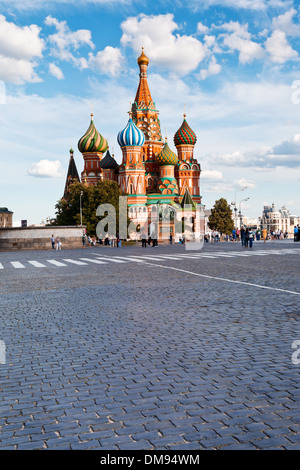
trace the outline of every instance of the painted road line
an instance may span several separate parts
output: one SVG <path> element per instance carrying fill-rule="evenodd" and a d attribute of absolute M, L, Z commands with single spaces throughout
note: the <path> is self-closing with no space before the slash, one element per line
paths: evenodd
<path fill-rule="evenodd" d="M 143 262 L 143 260 L 141 259 L 137 259 L 128 257 L 124 257 L 116 256 L 115 258 L 128 261 L 139 262 Z"/>
<path fill-rule="evenodd" d="M 2 264 L 0 262 L 0 269 L 4 269 Z"/>
<path fill-rule="evenodd" d="M 127 262 L 122 260 L 116 259 L 114 259 L 106 257 L 104 258 L 99 258 L 102 260 L 109 261 L 117 263 L 125 263 Z"/>
<path fill-rule="evenodd" d="M 67 266 L 67 265 L 58 261 L 54 260 L 47 260 L 48 263 L 49 261 L 49 263 L 59 267 L 62 267 Z"/>
<path fill-rule="evenodd" d="M 212 280 L 220 281 L 242 285 L 247 286 L 258 288 L 266 290 L 269 290 L 282 293 L 286 293 L 300 296 L 300 292 L 287 290 L 285 289 L 278 288 L 260 285 L 259 284 L 251 283 L 229 279 L 202 274 L 189 271 L 179 268 L 175 267 L 156 264 L 149 263 L 145 262 L 146 265 L 152 266 L 157 268 L 157 267 L 165 269 L 173 270 L 187 274 L 195 276 Z"/>
<path fill-rule="evenodd" d="M 77 265 L 87 265 L 87 263 L 81 261 L 70 259 L 64 259 L 63 261 L 69 262 L 69 263 Z"/>
<path fill-rule="evenodd" d="M 86 261 L 97 264 L 107 264 L 106 262 L 95 259 L 84 258 L 80 258 L 80 260 Z"/>
<path fill-rule="evenodd" d="M 153 255 L 156 257 L 163 260 L 164 259 L 176 260 L 180 260 L 181 258 L 175 256 L 161 255 Z"/>
<path fill-rule="evenodd" d="M 11 262 L 12 266 L 17 269 L 22 269 L 26 267 L 21 263 L 19 262 Z"/>
<path fill-rule="evenodd" d="M 147 256 L 141 256 L 139 260 L 141 262 L 143 262 L 149 260 L 159 261 L 163 261 L 163 259 L 162 258 Z M 137 259 L 133 257 L 132 256 L 131 261 L 138 261 L 138 259 Z"/>
<path fill-rule="evenodd" d="M 40 268 L 44 268 L 47 266 L 39 262 L 35 261 L 28 261 L 29 263 L 35 267 Z"/>

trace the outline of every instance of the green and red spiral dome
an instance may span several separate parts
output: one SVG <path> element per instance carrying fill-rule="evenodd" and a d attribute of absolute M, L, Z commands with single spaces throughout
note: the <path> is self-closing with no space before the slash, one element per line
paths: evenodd
<path fill-rule="evenodd" d="M 175 134 L 174 137 L 174 142 L 176 147 L 180 145 L 195 145 L 197 140 L 197 137 L 193 130 L 191 129 L 186 120 L 184 115 L 184 119 L 183 122 L 181 126 Z"/>
<path fill-rule="evenodd" d="M 106 140 L 97 130 L 94 124 L 93 119 L 93 115 L 91 115 L 91 122 L 89 127 L 83 137 L 79 140 L 78 144 L 78 148 L 81 153 L 105 153 L 108 148 L 108 144 Z"/>
<path fill-rule="evenodd" d="M 176 154 L 170 149 L 167 142 L 165 142 L 165 144 L 162 150 L 155 158 L 156 162 L 160 165 L 173 165 L 175 166 L 178 162 L 178 158 Z"/>

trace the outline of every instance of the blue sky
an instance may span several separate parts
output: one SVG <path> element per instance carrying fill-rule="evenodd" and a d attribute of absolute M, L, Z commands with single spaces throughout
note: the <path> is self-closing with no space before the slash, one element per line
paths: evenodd
<path fill-rule="evenodd" d="M 129 107 L 135 96 L 139 73 L 136 61 L 143 45 L 149 60 L 149 83 L 153 98 L 160 113 L 161 127 L 173 149 L 173 135 L 181 124 L 185 105 L 188 121 L 198 138 L 194 153 L 202 166 L 201 189 L 204 204 L 209 209 L 220 196 L 239 203 L 247 197 L 251 198 L 242 204 L 243 212 L 250 217 L 259 217 L 264 204 L 286 205 L 294 215 L 300 215 L 300 122 L 300 74 L 299 70 L 300 12 L 298 2 L 281 0 L 167 0 L 154 2 L 147 0 L 77 0 L 76 4 L 68 0 L 0 0 L 0 206 L 6 206 L 13 211 L 15 220 L 27 219 L 29 223 L 39 223 L 48 216 L 53 217 L 55 203 L 63 194 L 70 147 L 74 148 L 79 173 L 83 168 L 83 160 L 76 143 L 88 128 L 92 102 L 96 128 L 108 141 L 117 161 L 121 162 L 121 152 L 115 137 L 127 122 Z"/>

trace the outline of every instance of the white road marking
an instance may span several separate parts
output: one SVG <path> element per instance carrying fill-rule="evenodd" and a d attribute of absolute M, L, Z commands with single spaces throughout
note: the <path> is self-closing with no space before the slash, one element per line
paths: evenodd
<path fill-rule="evenodd" d="M 196 273 L 178 268 L 176 268 L 171 266 L 167 266 L 149 263 L 145 262 L 145 264 L 156 267 L 160 267 L 164 269 L 174 270 L 195 276 L 214 280 L 221 281 L 243 285 L 254 287 L 262 289 L 275 291 L 279 292 L 292 294 L 296 295 L 300 295 L 300 292 L 292 291 L 279 288 L 264 286 L 253 283 L 250 283 L 242 281 L 238 281 L 230 279 L 223 278 L 212 276 Z"/>
<path fill-rule="evenodd" d="M 47 266 L 39 262 L 35 261 L 28 261 L 29 263 L 38 268 L 44 268 Z"/>
<path fill-rule="evenodd" d="M 0 269 L 4 269 L 2 264 L 0 262 Z"/>
<path fill-rule="evenodd" d="M 47 260 L 48 262 L 56 266 L 60 267 L 67 266 L 67 265 L 58 261 L 54 260 Z"/>
<path fill-rule="evenodd" d="M 79 265 L 86 265 L 88 264 L 81 261 L 70 259 L 65 259 L 63 260 L 72 264 Z"/>
<path fill-rule="evenodd" d="M 128 261 L 139 262 L 143 262 L 143 260 L 139 259 L 132 258 L 128 257 L 124 257 L 116 256 L 115 258 Z"/>
<path fill-rule="evenodd" d="M 86 261 L 97 264 L 107 264 L 106 262 L 95 259 L 84 258 L 80 258 L 80 260 Z"/>
<path fill-rule="evenodd" d="M 126 261 L 123 261 L 118 259 L 114 259 L 106 257 L 104 258 L 100 258 L 101 260 L 105 259 L 105 261 L 109 261 L 117 263 L 126 263 Z"/>
<path fill-rule="evenodd" d="M 19 262 L 11 262 L 12 266 L 17 269 L 21 269 L 26 267 L 21 263 Z"/>

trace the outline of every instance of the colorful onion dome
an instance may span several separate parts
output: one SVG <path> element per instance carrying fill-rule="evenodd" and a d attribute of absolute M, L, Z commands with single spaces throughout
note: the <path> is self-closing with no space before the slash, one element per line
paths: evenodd
<path fill-rule="evenodd" d="M 166 141 L 164 146 L 162 150 L 155 158 L 156 162 L 160 165 L 176 165 L 178 162 L 178 158 L 176 154 L 169 148 L 167 141 Z"/>
<path fill-rule="evenodd" d="M 93 114 L 91 114 L 91 122 L 89 127 L 83 137 L 82 136 L 78 143 L 78 148 L 81 153 L 97 153 L 95 152 L 103 153 L 107 150 L 108 144 L 106 140 L 97 130 L 94 124 L 93 119 Z"/>
<path fill-rule="evenodd" d="M 135 125 L 133 121 L 130 112 L 130 117 L 128 122 L 125 128 L 120 132 L 119 133 L 117 137 L 118 142 L 121 148 L 127 146 L 143 146 L 145 139 L 144 133 Z"/>
<path fill-rule="evenodd" d="M 138 59 L 137 60 L 138 65 L 140 65 L 144 64 L 148 66 L 149 62 L 149 61 L 148 57 L 144 54 L 144 48 L 142 48 L 142 53 Z"/>
<path fill-rule="evenodd" d="M 184 145 L 195 145 L 197 140 L 197 137 L 193 130 L 191 129 L 186 120 L 186 116 L 184 113 L 184 118 L 183 122 L 181 126 L 175 134 L 174 136 L 174 140 L 175 146 Z"/>
<path fill-rule="evenodd" d="M 101 161 L 100 164 L 100 168 L 110 170 L 117 170 L 119 167 L 118 163 L 116 161 L 110 154 L 109 150 L 108 150 L 105 156 Z"/>

